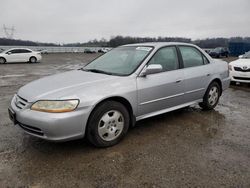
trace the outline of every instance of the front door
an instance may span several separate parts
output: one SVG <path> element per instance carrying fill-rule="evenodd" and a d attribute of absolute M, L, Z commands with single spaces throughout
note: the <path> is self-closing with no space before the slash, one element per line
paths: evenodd
<path fill-rule="evenodd" d="M 184 95 L 184 89 L 183 80 L 184 76 L 183 69 L 180 69 L 176 47 L 174 45 L 169 47 L 165 47 L 158 50 L 148 63 L 148 64 L 158 64 L 162 65 L 163 71 L 159 73 L 151 74 L 144 77 L 137 77 L 138 102 L 138 116 L 142 116 L 168 108 L 179 105 L 183 103 Z"/>
<path fill-rule="evenodd" d="M 19 50 L 18 49 L 14 49 L 14 50 L 9 51 L 5 54 L 9 54 L 6 56 L 7 62 L 18 62 L 19 58 Z"/>

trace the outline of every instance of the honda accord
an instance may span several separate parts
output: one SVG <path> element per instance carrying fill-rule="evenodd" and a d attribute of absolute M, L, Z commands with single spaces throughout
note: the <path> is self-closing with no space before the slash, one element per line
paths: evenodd
<path fill-rule="evenodd" d="M 98 147 L 107 147 L 117 144 L 126 134 L 130 126 L 135 125 L 135 122 L 143 119 L 192 105 L 199 104 L 202 109 L 207 110 L 211 110 L 216 106 L 223 91 L 229 87 L 230 81 L 228 65 L 226 62 L 213 59 L 201 49 L 195 45 L 183 43 L 144 43 L 142 44 L 136 44 L 120 46 L 99 57 L 80 69 L 46 77 L 32 82 L 20 88 L 13 98 L 9 110 L 9 116 L 12 121 L 28 134 L 44 139 L 54 141 L 64 141 L 86 137 L 92 144 Z"/>

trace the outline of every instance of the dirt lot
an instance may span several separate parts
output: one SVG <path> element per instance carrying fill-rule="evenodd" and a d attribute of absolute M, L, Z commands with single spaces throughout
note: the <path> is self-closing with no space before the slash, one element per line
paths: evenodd
<path fill-rule="evenodd" d="M 71 54 L 53 54 L 44 56 L 42 63 L 32 64 L 12 64 L 0 65 L 0 187 L 101 187 L 208 187 L 250 187 L 250 86 L 233 86 L 225 92 L 215 110 L 206 113 L 197 107 L 183 109 L 138 122 L 135 128 L 131 129 L 123 141 L 116 146 L 106 149 L 97 149 L 89 145 L 83 140 L 73 141 L 65 143 L 52 143 L 28 136 L 13 125 L 8 118 L 7 108 L 14 93 L 23 85 L 35 79 L 48 75 L 73 69 L 93 59 L 96 55 Z"/>

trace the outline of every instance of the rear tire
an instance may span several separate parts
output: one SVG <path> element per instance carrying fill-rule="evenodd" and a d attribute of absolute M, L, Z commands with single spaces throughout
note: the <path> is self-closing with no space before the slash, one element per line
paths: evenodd
<path fill-rule="evenodd" d="M 216 82 L 212 82 L 209 86 L 203 98 L 203 102 L 198 104 L 200 105 L 199 106 L 204 110 L 211 110 L 215 108 L 219 101 L 220 96 L 221 92 L 221 88 L 219 84 Z"/>
<path fill-rule="evenodd" d="M 88 141 L 97 147 L 109 147 L 115 145 L 120 142 L 120 140 L 124 137 L 128 130 L 130 122 L 130 117 L 128 111 L 125 106 L 118 102 L 114 101 L 108 101 L 103 103 L 102 103 L 91 113 L 86 130 L 87 136 Z"/>
<path fill-rule="evenodd" d="M 30 56 L 29 62 L 32 63 L 36 63 L 37 62 L 37 58 L 32 56 L 31 58 Z"/>
<path fill-rule="evenodd" d="M 0 64 L 5 64 L 6 63 L 6 59 L 2 57 L 0 57 Z"/>

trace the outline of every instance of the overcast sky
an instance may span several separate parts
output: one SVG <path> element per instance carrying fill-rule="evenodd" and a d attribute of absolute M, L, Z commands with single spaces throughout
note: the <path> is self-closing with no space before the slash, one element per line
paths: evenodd
<path fill-rule="evenodd" d="M 179 37 L 185 37 L 194 39 L 212 37 L 250 36 L 250 0 L 152 0 L 1 0 L 0 23 L 0 37 L 4 37 L 3 24 L 10 26 L 14 25 L 16 30 L 14 37 L 20 39 L 32 40 L 34 41 L 64 43 L 77 42 L 85 42 L 95 38 L 100 39 L 103 37 L 109 40 L 111 36 L 121 35 L 126 36 L 136 36 L 143 37 L 147 36 L 154 37 L 162 36 Z"/>

